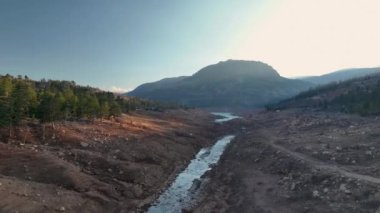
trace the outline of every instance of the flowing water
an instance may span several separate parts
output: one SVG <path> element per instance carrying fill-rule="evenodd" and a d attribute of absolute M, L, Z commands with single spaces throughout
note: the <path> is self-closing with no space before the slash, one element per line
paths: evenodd
<path fill-rule="evenodd" d="M 187 168 L 178 175 L 175 180 L 166 191 L 164 191 L 148 210 L 148 213 L 180 213 L 182 209 L 189 206 L 195 194 L 194 190 L 191 190 L 194 183 L 200 183 L 200 178 L 206 171 L 210 170 L 212 166 L 218 162 L 220 157 L 223 153 L 225 148 L 231 141 L 235 136 L 233 135 L 227 135 L 219 140 L 211 147 L 201 149 L 196 156 L 190 163 Z M 216 123 L 220 123 L 235 119 L 240 117 L 236 116 L 229 113 L 212 113 L 223 118 L 214 120 Z"/>
<path fill-rule="evenodd" d="M 232 120 L 237 118 L 241 118 L 238 116 L 232 115 L 231 113 L 221 112 L 213 112 L 215 113 L 211 113 L 214 115 L 222 117 L 223 118 L 216 119 L 215 122 L 217 123 L 221 123 Z"/>

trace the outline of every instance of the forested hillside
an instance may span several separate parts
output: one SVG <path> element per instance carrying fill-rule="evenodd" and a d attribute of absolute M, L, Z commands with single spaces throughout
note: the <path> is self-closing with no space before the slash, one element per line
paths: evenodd
<path fill-rule="evenodd" d="M 89 119 L 102 118 L 109 118 L 112 116 L 119 116 L 123 113 L 141 108 L 142 109 L 153 109 L 157 110 L 165 106 L 157 102 L 145 100 L 136 98 L 124 97 L 116 95 L 112 93 L 89 87 L 79 86 L 73 81 L 63 81 L 47 80 L 35 81 L 31 80 L 27 77 L 5 75 L 0 77 L 0 126 L 8 126 L 17 125 L 25 119 L 31 119 L 38 120 L 42 122 L 49 122 L 61 120 Z"/>
<path fill-rule="evenodd" d="M 374 74 L 368 76 L 349 80 L 341 82 L 335 82 L 324 86 L 320 86 L 301 93 L 293 98 L 286 100 L 274 105 L 268 106 L 269 109 L 298 108 L 303 108 L 308 107 L 319 108 L 325 110 L 331 110 L 352 113 L 356 113 L 362 115 L 380 115 L 380 74 Z"/>

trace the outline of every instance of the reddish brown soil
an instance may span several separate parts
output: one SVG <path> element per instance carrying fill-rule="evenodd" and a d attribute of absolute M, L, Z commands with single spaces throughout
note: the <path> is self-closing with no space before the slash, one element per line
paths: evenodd
<path fill-rule="evenodd" d="M 214 127 L 211 114 L 196 110 L 175 110 L 163 112 L 149 112 L 143 111 L 132 113 L 114 121 L 96 121 L 92 122 L 84 121 L 55 123 L 54 130 L 51 124 L 46 126 L 46 140 L 42 141 L 42 125 L 29 123 L 27 127 L 16 129 L 14 138 L 0 143 L 0 212 L 52 212 L 56 211 L 67 212 L 135 212 L 142 211 L 143 207 L 152 202 L 180 170 L 184 168 L 201 147 L 210 145 L 225 129 Z M 2 129 L 4 139 L 8 130 Z"/>
<path fill-rule="evenodd" d="M 332 113 L 292 110 L 294 111 L 270 112 L 258 113 L 235 122 L 236 126 L 241 126 L 242 130 L 236 139 L 231 143 L 222 157 L 220 163 L 204 178 L 203 191 L 199 197 L 193 209 L 194 212 L 235 212 L 296 213 L 300 212 L 321 213 L 370 213 L 379 212 L 380 200 L 380 124 L 377 117 L 362 117 Z"/>

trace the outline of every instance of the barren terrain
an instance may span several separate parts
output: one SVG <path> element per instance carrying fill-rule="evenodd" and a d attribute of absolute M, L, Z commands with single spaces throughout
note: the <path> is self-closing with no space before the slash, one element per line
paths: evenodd
<path fill-rule="evenodd" d="M 211 121 L 216 118 L 204 111 L 192 110 L 174 110 L 163 112 L 140 111 L 126 115 L 113 121 L 92 121 L 60 122 L 46 127 L 46 140 L 42 140 L 42 126 L 30 122 L 27 128 L 18 128 L 14 135 L 19 136 L 0 144 L 0 208 L 2 212 L 143 212 L 172 181 L 202 147 L 210 146 L 220 137 L 227 134 L 233 134 L 237 136 L 228 147 L 217 165 L 203 177 L 201 182 L 196 183 L 200 191 L 192 209 L 183 210 L 197 212 L 271 212 L 358 213 L 377 212 L 380 205 L 380 146 L 378 142 L 380 134 L 380 126 L 377 117 L 363 117 L 345 114 L 321 112 L 313 110 L 291 110 L 268 112 L 241 113 L 243 118 L 229 121 L 224 124 L 216 124 Z M 7 130 L 3 129 L 5 135 Z"/>
<path fill-rule="evenodd" d="M 380 146 L 379 142 L 380 130 L 380 125 L 377 117 L 361 117 L 353 115 L 302 110 L 288 110 L 275 112 L 263 112 L 252 115 L 246 115 L 244 119 L 234 121 L 236 125 L 241 125 L 241 130 L 236 139 L 230 144 L 218 165 L 204 177 L 203 192 L 193 209 L 194 212 L 287 212 L 291 213 L 302 212 L 340 212 L 345 213 L 376 212 L 380 205 Z"/>
<path fill-rule="evenodd" d="M 3 139 L 0 145 L 0 212 L 136 212 L 141 211 L 156 198 L 180 170 L 184 168 L 201 147 L 210 145 L 218 135 L 218 129 L 213 127 L 212 116 L 208 113 L 196 110 L 172 110 L 164 112 L 155 112 L 139 111 L 126 115 L 113 121 L 85 121 L 61 122 L 46 126 L 46 140 L 42 139 L 42 125 L 31 122 L 25 127 L 16 129 L 14 138 L 7 140 Z M 4 127 L 2 135 L 6 135 L 8 130 Z"/>

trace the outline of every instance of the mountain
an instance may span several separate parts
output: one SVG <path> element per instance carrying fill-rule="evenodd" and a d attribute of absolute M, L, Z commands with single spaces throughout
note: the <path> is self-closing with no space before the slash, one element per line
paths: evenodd
<path fill-rule="evenodd" d="M 377 68 L 357 68 L 347 69 L 341 70 L 323 75 L 319 76 L 314 76 L 298 78 L 301 80 L 307 81 L 312 83 L 316 85 L 321 85 L 326 84 L 337 81 L 343 81 L 351 79 L 368 75 L 376 73 L 380 73 L 380 67 L 375 67 Z"/>
<path fill-rule="evenodd" d="M 294 97 L 280 102 L 280 103 L 269 106 L 269 109 L 305 108 L 312 108 L 325 110 L 346 112 L 351 113 L 355 113 L 363 115 L 380 115 L 380 72 L 362 77 L 361 77 L 339 82 L 336 82 L 317 87 L 301 93 Z"/>
<path fill-rule="evenodd" d="M 264 63 L 255 61 L 230 60 L 207 66 L 191 76 L 185 77 L 170 78 L 151 83 L 143 84 L 127 94 L 129 96 L 133 96 L 150 99 L 171 102 L 175 102 L 189 106 L 200 107 L 261 107 L 266 104 L 281 100 L 292 96 L 312 86 L 311 83 L 296 79 L 289 79 L 282 77 L 270 66 Z"/>

